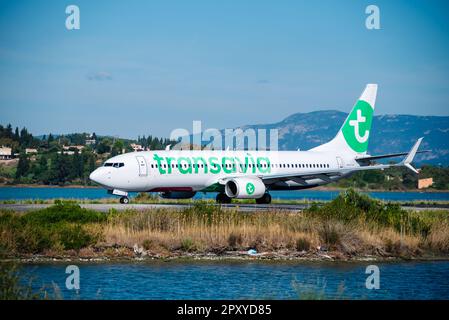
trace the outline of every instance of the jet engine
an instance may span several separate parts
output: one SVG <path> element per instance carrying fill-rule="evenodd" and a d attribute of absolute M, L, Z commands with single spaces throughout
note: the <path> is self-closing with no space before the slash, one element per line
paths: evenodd
<path fill-rule="evenodd" d="M 265 184 L 262 181 L 262 180 L 256 177 L 253 178 L 239 177 L 237 178 L 233 178 L 227 181 L 225 185 L 225 191 L 226 195 L 230 198 L 245 199 L 257 199 L 261 197 L 265 194 L 266 190 Z"/>

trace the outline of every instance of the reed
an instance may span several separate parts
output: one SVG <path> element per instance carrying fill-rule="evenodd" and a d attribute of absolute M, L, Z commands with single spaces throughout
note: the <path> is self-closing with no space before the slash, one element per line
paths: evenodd
<path fill-rule="evenodd" d="M 24 214 L 0 210 L 0 247 L 13 256 L 34 253 L 59 254 L 72 250 L 83 256 L 106 253 L 115 256 L 132 256 L 135 245 L 150 255 L 168 256 L 189 253 L 211 253 L 221 254 L 228 251 L 240 251 L 252 249 L 263 252 L 287 255 L 320 254 L 324 252 L 343 258 L 371 255 L 378 256 L 411 257 L 426 254 L 445 255 L 449 254 L 449 211 L 426 211 L 414 212 L 402 210 L 399 206 L 380 202 L 349 190 L 324 206 L 314 206 L 302 212 L 275 210 L 245 213 L 235 210 L 224 209 L 208 202 L 198 201 L 183 210 L 163 209 L 116 211 L 106 214 L 84 209 L 73 203 L 60 202 L 49 208 Z"/>

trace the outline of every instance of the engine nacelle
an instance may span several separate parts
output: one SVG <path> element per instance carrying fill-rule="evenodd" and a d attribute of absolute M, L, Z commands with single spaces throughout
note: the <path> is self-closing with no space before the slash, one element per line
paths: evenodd
<path fill-rule="evenodd" d="M 225 192 L 227 196 L 231 198 L 244 199 L 257 199 L 261 197 L 265 194 L 266 190 L 265 184 L 262 181 L 262 180 L 256 177 L 252 178 L 240 177 L 238 178 L 233 178 L 226 182 L 225 187 Z"/>
<path fill-rule="evenodd" d="M 167 191 L 165 192 L 160 192 L 159 194 L 162 198 L 167 199 L 188 199 L 193 197 L 194 195 L 195 197 L 196 192 L 190 191 Z"/>

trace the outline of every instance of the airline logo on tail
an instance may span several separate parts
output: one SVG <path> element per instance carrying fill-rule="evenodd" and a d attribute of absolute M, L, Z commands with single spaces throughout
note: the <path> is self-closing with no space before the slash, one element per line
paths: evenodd
<path fill-rule="evenodd" d="M 373 109 L 369 103 L 359 99 L 343 126 L 342 131 L 345 140 L 352 150 L 359 153 L 367 151 L 369 134 L 370 134 L 371 123 L 372 121 Z"/>

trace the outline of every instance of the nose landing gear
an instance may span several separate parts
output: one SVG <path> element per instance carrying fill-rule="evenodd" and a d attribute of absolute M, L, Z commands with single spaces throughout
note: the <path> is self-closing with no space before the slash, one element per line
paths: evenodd
<path fill-rule="evenodd" d="M 118 196 L 121 196 L 120 201 L 120 203 L 124 204 L 128 204 L 130 200 L 129 200 L 128 196 L 128 192 L 117 189 L 111 189 L 113 190 L 108 190 L 108 193 L 111 194 Z"/>
<path fill-rule="evenodd" d="M 120 198 L 120 203 L 124 204 L 128 204 L 129 202 L 129 198 L 125 196 L 124 196 Z"/>

